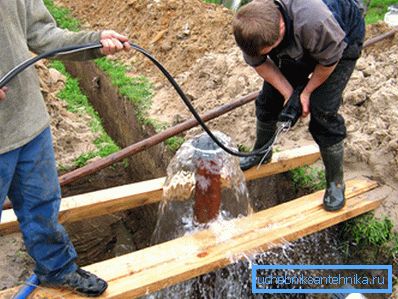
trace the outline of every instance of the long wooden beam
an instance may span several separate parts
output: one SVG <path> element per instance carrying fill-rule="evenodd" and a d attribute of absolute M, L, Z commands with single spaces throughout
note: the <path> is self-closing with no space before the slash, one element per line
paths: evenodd
<path fill-rule="evenodd" d="M 365 179 L 348 181 L 346 190 L 347 204 L 342 210 L 335 212 L 326 212 L 322 207 L 323 192 L 317 192 L 246 217 L 227 221 L 223 224 L 212 226 L 206 230 L 125 255 L 108 260 L 86 267 L 86 269 L 95 273 L 109 282 L 109 288 L 101 298 L 134 298 L 189 279 L 228 265 L 246 256 L 265 251 L 271 248 L 324 229 L 378 207 L 387 193 L 382 188 L 378 188 L 375 182 Z M 44 288 L 38 288 L 31 298 L 81 298 L 70 292 Z M 7 299 L 17 292 L 17 288 L 0 292 L 0 299 Z M 229 231 L 226 236 L 222 235 L 222 231 Z"/>
<path fill-rule="evenodd" d="M 166 178 L 162 177 L 157 179 L 136 183 L 94 192 L 70 197 L 62 200 L 59 219 L 60 223 L 72 222 L 95 217 L 133 208 L 157 202 L 161 199 L 163 185 Z M 271 163 L 262 166 L 258 169 L 255 167 L 245 172 L 246 179 L 251 180 L 275 174 L 284 172 L 297 167 L 314 163 L 320 156 L 318 148 L 315 144 L 303 147 L 289 150 L 274 154 Z M 0 235 L 3 235 L 18 231 L 18 225 L 16 216 L 12 210 L 4 210 L 2 216 L 0 227 Z"/>

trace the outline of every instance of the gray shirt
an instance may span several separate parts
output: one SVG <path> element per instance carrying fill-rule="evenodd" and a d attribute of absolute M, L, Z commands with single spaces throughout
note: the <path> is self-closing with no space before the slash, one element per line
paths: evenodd
<path fill-rule="evenodd" d="M 33 52 L 38 54 L 69 45 L 85 44 L 92 42 L 98 42 L 100 38 L 100 32 L 82 32 L 76 33 L 58 28 L 54 20 L 41 0 L 10 0 L 1 2 L 0 9 L 0 43 L 1 47 L 0 56 L 0 76 L 2 76 L 19 63 L 31 57 Z M 0 154 L 13 150 L 26 144 L 43 131 L 49 124 L 49 118 L 41 92 L 37 73 L 34 67 L 30 67 L 17 76 L 7 84 L 9 88 L 6 99 L 0 102 Z M 85 59 L 99 57 L 99 52 L 80 57 Z"/>
<path fill-rule="evenodd" d="M 275 1 L 280 7 L 287 30 L 285 40 L 286 45 L 282 47 L 278 47 L 276 55 L 278 57 L 286 56 L 297 61 L 301 60 L 306 53 L 318 63 L 326 66 L 334 64 L 340 60 L 347 45 L 346 38 L 346 33 L 336 19 L 335 15 L 327 5 L 321 0 L 280 0 Z M 255 67 L 260 65 L 266 61 L 267 56 L 249 56 L 244 53 L 245 61 L 250 65 Z"/>

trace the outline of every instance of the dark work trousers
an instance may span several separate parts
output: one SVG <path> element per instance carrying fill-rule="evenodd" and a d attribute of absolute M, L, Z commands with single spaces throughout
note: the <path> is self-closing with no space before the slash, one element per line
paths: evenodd
<path fill-rule="evenodd" d="M 310 98 L 310 119 L 309 130 L 316 143 L 322 148 L 328 147 L 342 141 L 346 136 L 346 129 L 343 117 L 338 112 L 339 108 L 342 103 L 342 94 L 354 69 L 357 60 L 360 55 L 362 47 L 362 43 L 358 43 L 347 47 L 341 59 L 333 72 L 327 80 L 313 92 Z M 284 98 L 275 88 L 265 81 L 262 90 L 256 100 L 256 115 L 257 119 L 263 122 L 276 121 L 283 107 Z M 289 59 L 282 59 L 276 63 L 281 71 L 293 87 L 305 86 L 308 81 L 308 77 L 313 71 L 315 67 L 315 63 L 310 63 L 306 64 L 302 62 L 298 63 Z"/>
<path fill-rule="evenodd" d="M 35 272 L 41 281 L 45 281 L 57 283 L 62 280 L 65 275 L 78 269 L 75 260 L 77 255 L 63 227 L 58 223 L 58 214 L 60 206 L 61 192 L 55 162 L 50 128 L 46 128 L 44 131 L 24 146 L 0 155 L 0 216 L 3 203 L 7 194 L 12 202 L 14 211 L 18 219 L 20 227 L 27 250 L 36 263 Z"/>

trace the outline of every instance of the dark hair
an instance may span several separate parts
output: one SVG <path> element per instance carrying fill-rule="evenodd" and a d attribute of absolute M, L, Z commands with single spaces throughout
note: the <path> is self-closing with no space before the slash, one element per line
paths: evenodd
<path fill-rule="evenodd" d="M 279 10 L 273 0 L 255 0 L 239 9 L 233 20 L 233 31 L 236 42 L 243 52 L 250 56 L 259 56 L 262 48 L 272 46 L 278 40 L 280 32 L 280 15 Z"/>

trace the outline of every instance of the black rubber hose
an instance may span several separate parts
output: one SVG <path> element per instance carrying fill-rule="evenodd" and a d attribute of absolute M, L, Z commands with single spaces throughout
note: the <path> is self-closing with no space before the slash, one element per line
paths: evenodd
<path fill-rule="evenodd" d="M 169 81 L 177 92 L 187 107 L 202 128 L 216 144 L 229 154 L 240 157 L 259 156 L 267 154 L 276 136 L 270 140 L 261 148 L 247 153 L 236 151 L 227 147 L 214 135 L 201 118 L 200 116 L 192 105 L 190 101 L 178 84 L 171 75 L 159 61 L 158 61 L 144 49 L 133 43 L 129 42 L 130 46 L 137 51 L 141 53 L 153 62 Z M 4 87 L 9 82 L 18 74 L 41 59 L 52 58 L 77 52 L 88 50 L 98 49 L 102 47 L 102 44 L 98 42 L 90 44 L 75 46 L 69 46 L 53 50 L 36 56 L 21 63 L 12 69 L 2 77 L 0 79 L 0 88 Z"/>

